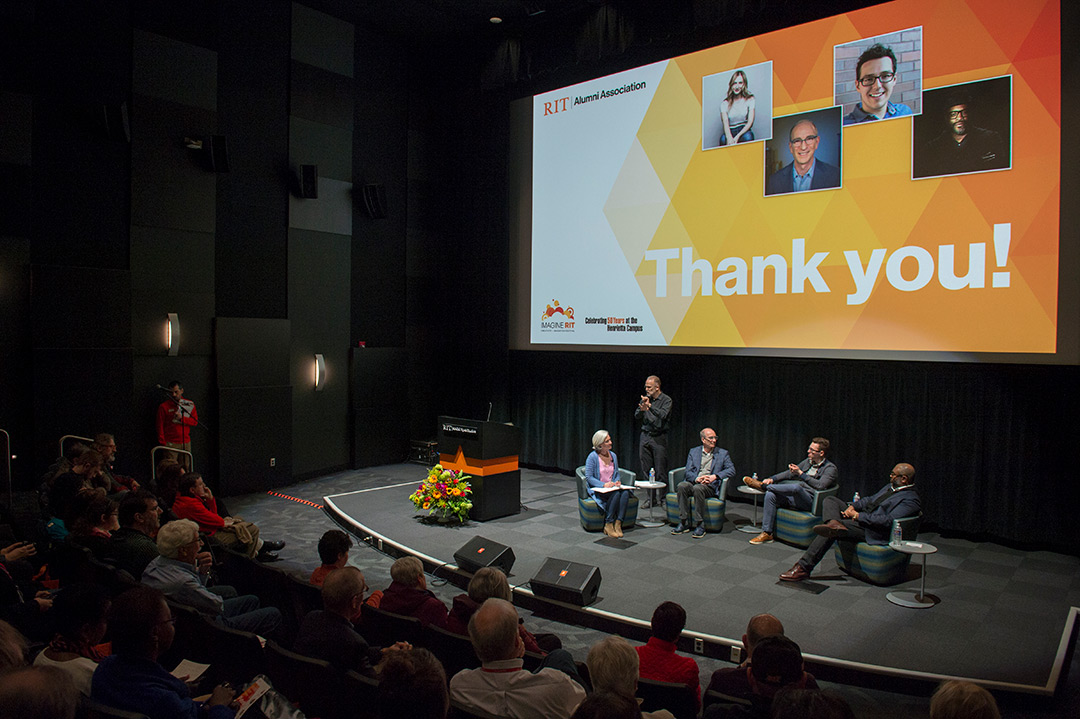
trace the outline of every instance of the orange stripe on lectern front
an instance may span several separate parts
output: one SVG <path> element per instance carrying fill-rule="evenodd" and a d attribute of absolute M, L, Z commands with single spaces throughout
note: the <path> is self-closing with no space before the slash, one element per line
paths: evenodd
<path fill-rule="evenodd" d="M 476 476 L 487 476 L 519 470 L 518 456 L 501 457 L 483 460 L 474 458 L 465 458 L 459 445 L 456 455 L 440 454 L 440 464 L 445 468 L 464 472 Z"/>

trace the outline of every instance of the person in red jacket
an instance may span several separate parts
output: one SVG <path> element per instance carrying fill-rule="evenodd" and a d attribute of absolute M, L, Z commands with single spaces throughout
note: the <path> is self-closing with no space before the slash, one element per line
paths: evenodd
<path fill-rule="evenodd" d="M 171 509 L 179 518 L 192 520 L 199 525 L 199 530 L 226 547 L 234 547 L 261 561 L 274 561 L 279 558 L 273 553 L 281 549 L 286 545 L 283 541 L 267 542 L 259 539 L 259 527 L 253 523 L 229 516 L 221 516 L 217 510 L 217 503 L 211 491 L 199 473 L 186 473 L 179 481 L 177 494 Z"/>
<path fill-rule="evenodd" d="M 676 654 L 676 642 L 686 624 L 686 613 L 683 607 L 674 602 L 664 601 L 654 611 L 651 622 L 652 635 L 645 646 L 636 647 L 640 663 L 640 677 L 646 679 L 685 684 L 695 691 L 699 707 L 701 702 L 698 665 L 694 659 Z"/>
<path fill-rule="evenodd" d="M 425 576 L 422 563 L 416 557 L 408 556 L 397 559 L 392 565 L 390 571 L 392 582 L 384 592 L 379 607 L 386 611 L 418 618 L 425 625 L 434 624 L 441 627 L 446 620 L 448 612 L 446 605 L 427 589 Z"/>
<path fill-rule="evenodd" d="M 159 445 L 165 446 L 190 452 L 191 447 L 190 438 L 191 428 L 198 424 L 198 417 L 194 402 L 183 398 L 184 389 L 179 381 L 173 380 L 169 385 L 170 397 L 159 405 L 156 416 L 156 426 Z M 187 455 L 177 455 L 177 453 L 169 453 L 189 471 L 191 467 Z"/>

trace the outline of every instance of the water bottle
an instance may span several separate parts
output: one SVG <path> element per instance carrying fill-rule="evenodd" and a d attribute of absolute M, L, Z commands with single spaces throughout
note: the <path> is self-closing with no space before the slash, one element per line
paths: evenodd
<path fill-rule="evenodd" d="M 651 468 L 650 469 L 648 478 L 650 482 L 655 482 L 655 469 Z"/>
<path fill-rule="evenodd" d="M 858 491 L 857 490 L 854 494 L 852 501 L 852 504 L 859 501 L 860 497 L 860 495 Z"/>
<path fill-rule="evenodd" d="M 758 475 L 755 471 L 752 476 L 752 477 L 756 482 L 758 479 Z"/>
<path fill-rule="evenodd" d="M 899 522 L 894 520 L 892 525 L 892 529 L 891 544 L 902 544 L 902 531 Z"/>

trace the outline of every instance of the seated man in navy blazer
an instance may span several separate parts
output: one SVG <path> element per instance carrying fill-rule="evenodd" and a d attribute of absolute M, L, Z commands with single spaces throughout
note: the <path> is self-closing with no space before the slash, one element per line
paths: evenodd
<path fill-rule="evenodd" d="M 823 516 L 825 523 L 814 527 L 816 537 L 804 554 L 792 568 L 779 576 L 780 580 L 795 582 L 807 579 L 813 569 L 836 540 L 857 542 L 864 541 L 872 545 L 885 545 L 889 543 L 893 521 L 917 515 L 921 510 L 921 502 L 914 486 L 915 469 L 909 463 L 899 463 L 892 470 L 889 483 L 871 497 L 861 499 L 850 505 L 835 497 L 827 497 L 824 503 Z"/>
<path fill-rule="evenodd" d="M 770 195 L 840 187 L 841 182 L 840 169 L 815 158 L 820 140 L 816 125 L 810 119 L 801 119 L 789 130 L 789 146 L 794 162 L 783 167 L 768 178 L 766 184 L 766 195 Z"/>
<path fill-rule="evenodd" d="M 718 496 L 725 479 L 735 476 L 735 469 L 728 452 L 721 448 L 716 447 L 717 439 L 716 433 L 710 428 L 703 428 L 699 434 L 703 445 L 692 448 L 688 454 L 684 477 L 676 488 L 679 503 L 680 521 L 676 528 L 672 530 L 671 534 L 680 534 L 690 531 L 690 512 L 691 493 L 693 497 L 693 521 L 696 526 L 692 535 L 695 540 L 705 537 L 704 520 L 707 498 Z"/>

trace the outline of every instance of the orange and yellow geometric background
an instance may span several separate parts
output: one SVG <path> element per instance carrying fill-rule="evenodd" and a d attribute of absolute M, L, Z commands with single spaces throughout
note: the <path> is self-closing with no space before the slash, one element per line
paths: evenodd
<path fill-rule="evenodd" d="M 902 0 L 695 53 L 670 61 L 605 204 L 605 215 L 669 346 L 916 350 L 972 352 L 1054 352 L 1056 339 L 1060 162 L 1060 12 L 1057 0 L 1025 0 L 1022 11 L 1006 0 Z M 923 86 L 926 90 L 988 78 L 1012 75 L 1012 168 L 1005 171 L 918 180 L 911 180 L 911 117 L 843 128 L 841 190 L 764 197 L 763 143 L 701 151 L 702 76 L 770 60 L 773 64 L 773 113 L 774 117 L 833 105 L 833 46 L 915 25 L 923 28 Z M 790 262 L 794 238 L 805 238 L 806 255 L 829 252 L 818 270 L 831 291 L 772 292 L 772 271 L 763 294 L 705 295 L 700 291 L 701 273 L 694 273 L 694 292 L 687 298 L 680 293 L 682 261 L 668 262 L 667 296 L 656 297 L 656 262 L 645 259 L 646 251 L 693 247 L 693 260 L 706 259 L 715 269 L 720 260 L 780 254 Z M 847 304 L 855 287 L 844 251 L 857 251 L 864 265 L 876 248 L 890 254 L 905 246 L 921 246 L 935 259 L 934 279 L 917 291 L 901 291 L 886 281 L 883 267 L 870 297 L 861 304 Z M 954 244 L 958 277 L 966 273 L 969 243 L 986 244 L 985 287 L 947 290 L 936 279 L 939 245 Z M 993 241 L 995 224 L 1010 223 L 1011 239 L 1006 265 L 996 265 Z M 1009 287 L 993 287 L 991 274 L 1009 272 Z M 914 259 L 900 265 L 907 280 L 917 273 Z"/>

